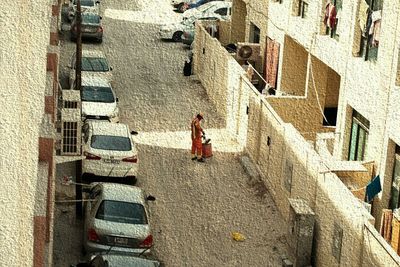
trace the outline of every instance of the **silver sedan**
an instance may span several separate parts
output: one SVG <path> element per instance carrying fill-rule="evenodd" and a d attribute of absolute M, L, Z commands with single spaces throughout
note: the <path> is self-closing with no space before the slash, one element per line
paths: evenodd
<path fill-rule="evenodd" d="M 150 252 L 150 248 L 153 244 L 153 238 L 151 234 L 147 209 L 147 200 L 154 200 L 155 198 L 151 196 L 145 198 L 143 190 L 138 187 L 120 184 L 110 183 L 92 183 L 89 194 L 89 201 L 85 201 L 84 241 L 84 248 L 86 252 L 106 251 L 111 250 L 125 253 L 136 254 L 146 253 Z"/>

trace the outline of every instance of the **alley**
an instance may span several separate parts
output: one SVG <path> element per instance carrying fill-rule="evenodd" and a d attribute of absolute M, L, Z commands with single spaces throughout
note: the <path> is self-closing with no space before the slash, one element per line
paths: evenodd
<path fill-rule="evenodd" d="M 186 77 L 181 73 L 188 50 L 183 44 L 160 41 L 157 35 L 159 24 L 179 19 L 178 14 L 174 13 L 168 1 L 161 3 L 157 0 L 120 2 L 116 0 L 108 0 L 101 2 L 104 28 L 104 44 L 84 44 L 84 49 L 102 49 L 113 66 L 114 88 L 119 99 L 121 122 L 129 125 L 131 129 L 139 132 L 135 139 L 138 146 L 140 165 L 137 185 L 156 197 L 156 201 L 150 204 L 150 218 L 154 239 L 153 255 L 168 266 L 281 266 L 281 256 L 285 255 L 284 222 L 267 191 L 250 187 L 247 183 L 248 178 L 239 161 L 240 153 L 234 142 L 224 132 L 225 120 L 210 102 L 205 91 L 195 77 Z M 73 205 L 56 204 L 54 263 L 58 266 L 67 266 L 79 258 L 82 230 L 79 220 L 74 219 Z M 192 118 L 199 110 L 205 114 L 204 128 L 213 145 L 214 155 L 204 163 L 190 161 L 190 140 L 189 125 Z M 60 78 L 62 86 L 66 87 L 68 61 L 75 48 L 75 44 L 69 41 L 68 32 L 64 32 L 61 54 Z M 57 169 L 57 184 L 62 175 L 74 175 L 72 163 Z M 232 231 L 238 231 L 246 237 L 245 242 L 235 242 L 230 235 Z M 63 195 L 62 191 L 67 190 L 66 195 L 71 195 L 71 190 L 58 186 L 58 196 Z M 75 236 L 63 237 L 68 232 Z"/>

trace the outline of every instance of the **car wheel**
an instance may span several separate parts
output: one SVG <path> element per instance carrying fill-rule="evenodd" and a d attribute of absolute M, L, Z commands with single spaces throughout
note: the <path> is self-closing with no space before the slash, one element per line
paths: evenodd
<path fill-rule="evenodd" d="M 71 35 L 70 39 L 72 42 L 76 42 L 77 38 L 72 35 Z"/>
<path fill-rule="evenodd" d="M 183 33 L 182 31 L 178 31 L 174 33 L 172 39 L 172 40 L 176 42 L 180 42 L 182 40 L 181 37 Z"/>
<path fill-rule="evenodd" d="M 100 43 L 101 44 L 103 40 L 102 38 L 101 38 L 97 40 L 99 44 Z"/>
<path fill-rule="evenodd" d="M 87 252 L 84 245 L 82 244 L 81 248 L 81 252 L 84 257 L 87 253 Z M 84 241 L 85 243 L 85 240 Z"/>

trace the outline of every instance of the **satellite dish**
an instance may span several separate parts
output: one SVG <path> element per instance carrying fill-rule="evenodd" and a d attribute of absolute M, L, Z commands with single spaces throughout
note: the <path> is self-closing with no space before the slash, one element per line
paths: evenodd
<path fill-rule="evenodd" d="M 253 52 L 251 47 L 247 45 L 245 45 L 241 47 L 238 52 L 239 56 L 245 59 L 250 58 L 252 54 L 252 52 Z"/>

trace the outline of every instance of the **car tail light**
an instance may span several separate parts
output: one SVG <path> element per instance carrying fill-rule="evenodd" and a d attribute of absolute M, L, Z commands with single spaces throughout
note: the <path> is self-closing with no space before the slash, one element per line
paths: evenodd
<path fill-rule="evenodd" d="M 99 237 L 95 230 L 91 228 L 88 231 L 88 240 L 91 241 L 99 241 Z"/>
<path fill-rule="evenodd" d="M 102 158 L 98 156 L 87 152 L 84 152 L 84 154 L 86 158 L 86 159 L 91 160 L 99 160 Z"/>
<path fill-rule="evenodd" d="M 103 32 L 103 27 L 99 26 L 101 27 L 98 27 L 97 32 Z"/>
<path fill-rule="evenodd" d="M 121 160 L 124 162 L 126 162 L 137 163 L 138 159 L 137 160 L 137 156 L 131 156 L 133 157 L 128 157 Z"/>
<path fill-rule="evenodd" d="M 147 248 L 151 247 L 153 243 L 153 239 L 152 235 L 150 235 L 146 237 L 146 239 L 142 241 L 142 243 L 138 246 L 142 248 Z"/>

